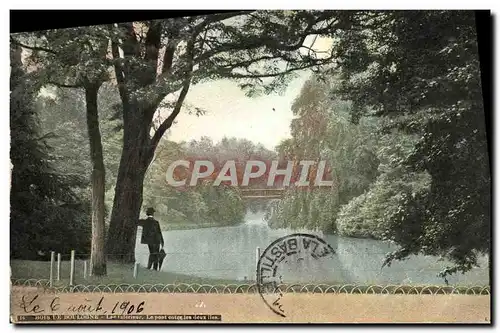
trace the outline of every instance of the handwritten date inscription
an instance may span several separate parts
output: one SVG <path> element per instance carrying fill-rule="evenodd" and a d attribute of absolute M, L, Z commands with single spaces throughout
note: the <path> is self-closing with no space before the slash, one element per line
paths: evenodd
<path fill-rule="evenodd" d="M 83 302 L 74 304 L 72 303 L 62 306 L 60 299 L 58 296 L 53 297 L 50 301 L 44 301 L 43 304 L 40 302 L 39 295 L 29 296 L 23 295 L 20 303 L 20 307 L 25 314 L 45 314 L 57 312 L 64 312 L 68 314 L 117 314 L 122 315 L 139 314 L 144 310 L 145 302 L 133 303 L 127 300 L 115 302 L 106 302 L 105 297 L 101 296 L 99 299 L 87 299 Z"/>

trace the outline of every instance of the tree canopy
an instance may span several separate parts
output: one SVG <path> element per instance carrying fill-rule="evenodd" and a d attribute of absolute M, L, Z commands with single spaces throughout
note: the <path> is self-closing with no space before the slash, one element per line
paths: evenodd
<path fill-rule="evenodd" d="M 84 187 L 85 181 L 80 175 L 65 173 L 56 167 L 57 156 L 47 142 L 50 136 L 41 134 L 35 101 L 40 89 L 36 72 L 27 73 L 21 61 L 21 49 L 11 46 L 10 112 L 11 145 L 10 158 L 12 163 L 10 208 L 11 242 L 11 258 L 19 258 L 35 260 L 46 259 L 50 256 L 50 251 L 56 251 L 60 253 L 68 253 L 74 248 L 80 253 L 90 253 L 90 226 L 85 219 L 89 212 L 89 202 L 76 191 Z"/>
<path fill-rule="evenodd" d="M 341 60 L 340 71 L 344 79 L 343 95 L 355 101 L 357 106 L 353 113 L 354 120 L 371 109 L 374 115 L 390 117 L 392 123 L 384 129 L 395 128 L 418 135 L 418 140 L 412 150 L 400 159 L 399 164 L 409 172 L 427 171 L 430 175 L 431 183 L 427 191 L 404 193 L 398 201 L 398 209 L 391 217 L 390 231 L 385 237 L 401 245 L 401 249 L 389 257 L 388 261 L 418 253 L 442 255 L 457 264 L 442 271 L 444 275 L 458 271 L 468 270 L 477 264 L 477 252 L 487 253 L 490 248 L 490 174 L 479 66 L 475 17 L 473 12 L 459 11 L 395 11 L 397 12 L 353 13 L 350 19 L 354 24 L 348 35 L 359 43 L 355 49 L 339 48 L 337 55 Z"/>

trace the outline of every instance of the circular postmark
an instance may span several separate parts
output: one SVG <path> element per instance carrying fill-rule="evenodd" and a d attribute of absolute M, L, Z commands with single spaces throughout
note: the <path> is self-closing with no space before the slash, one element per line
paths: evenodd
<path fill-rule="evenodd" d="M 319 237 L 315 235 L 302 233 L 297 233 L 282 237 L 274 241 L 264 250 L 259 259 L 257 265 L 257 286 L 259 294 L 267 306 L 276 314 L 286 318 L 285 310 L 281 301 L 284 295 L 283 291 L 287 286 L 283 284 L 283 276 L 287 274 L 287 268 L 294 267 L 303 261 L 311 258 L 317 260 L 333 255 L 335 252 L 329 244 Z"/>

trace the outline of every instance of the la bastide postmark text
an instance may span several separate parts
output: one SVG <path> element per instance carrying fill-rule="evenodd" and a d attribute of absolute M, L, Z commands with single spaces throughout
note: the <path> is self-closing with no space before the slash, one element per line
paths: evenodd
<path fill-rule="evenodd" d="M 265 303 L 273 312 L 282 317 L 286 317 L 285 310 L 281 301 L 284 296 L 283 290 L 287 287 L 283 283 L 282 279 L 285 273 L 285 267 L 295 262 L 299 262 L 307 257 L 317 260 L 333 256 L 335 252 L 329 244 L 318 236 L 312 234 L 296 233 L 282 237 L 274 241 L 264 250 L 259 259 L 257 265 L 257 286 L 259 294 Z"/>

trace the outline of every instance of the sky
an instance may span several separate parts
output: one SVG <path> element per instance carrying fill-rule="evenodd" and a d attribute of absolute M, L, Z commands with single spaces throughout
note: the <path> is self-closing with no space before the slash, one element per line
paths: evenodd
<path fill-rule="evenodd" d="M 281 140 L 290 137 L 290 123 L 293 118 L 291 107 L 294 100 L 298 95 L 303 85 L 311 73 L 303 70 L 299 77 L 290 83 L 285 92 L 281 94 L 264 95 L 257 97 L 247 97 L 234 81 L 224 80 L 205 83 L 192 87 L 185 100 L 188 104 L 202 108 L 206 110 L 206 114 L 199 116 L 193 114 L 189 115 L 187 111 L 181 112 L 176 119 L 177 123 L 173 125 L 168 134 L 168 140 L 177 142 L 198 139 L 203 136 L 207 136 L 218 142 L 225 136 L 230 137 L 245 138 L 255 143 L 261 143 L 267 148 L 272 150 Z"/>

